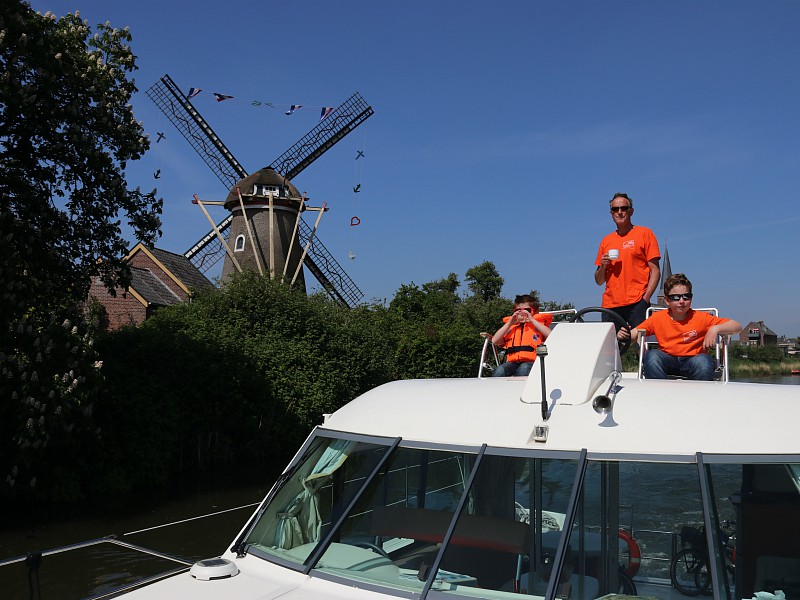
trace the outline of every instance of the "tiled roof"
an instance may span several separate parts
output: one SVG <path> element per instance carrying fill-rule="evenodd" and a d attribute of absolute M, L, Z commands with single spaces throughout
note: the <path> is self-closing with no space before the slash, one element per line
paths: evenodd
<path fill-rule="evenodd" d="M 180 303 L 181 299 L 163 283 L 148 269 L 132 267 L 131 272 L 132 277 L 130 288 L 134 290 L 148 302 L 155 305 L 166 306 Z"/>
<path fill-rule="evenodd" d="M 776 336 L 778 335 L 767 326 L 765 325 L 763 321 L 758 321 L 759 325 L 761 326 L 762 330 L 765 335 L 771 335 Z"/>
<path fill-rule="evenodd" d="M 162 263 L 165 267 L 187 287 L 199 290 L 213 287 L 212 283 L 193 265 L 189 259 L 184 256 L 156 248 L 149 248 L 150 251 L 156 259 Z"/>

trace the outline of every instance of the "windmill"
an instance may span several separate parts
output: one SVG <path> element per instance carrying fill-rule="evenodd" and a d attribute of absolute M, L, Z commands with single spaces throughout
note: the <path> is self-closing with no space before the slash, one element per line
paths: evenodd
<path fill-rule="evenodd" d="M 284 272 L 302 257 L 302 262 L 332 297 L 349 306 L 355 306 L 364 295 L 299 214 L 304 210 L 304 203 L 291 180 L 374 113 L 373 108 L 356 92 L 265 168 L 250 176 L 169 76 L 165 75 L 145 92 L 183 136 L 230 192 L 224 205 L 233 212 L 185 252 L 185 256 L 204 274 L 226 256 L 233 257 L 225 251 L 232 229 L 237 232 L 234 237 L 238 245 L 250 222 L 262 221 L 262 226 L 256 225 L 251 246 L 251 252 L 264 254 L 265 246 L 275 247 Z M 298 244 L 292 245 L 293 236 L 287 236 L 287 223 L 292 220 L 292 213 L 298 216 L 294 220 Z M 267 219 L 254 219 L 254 212 L 263 214 L 266 209 L 270 215 Z M 280 217 L 276 227 L 275 214 Z M 274 206 L 281 201 L 280 210 Z"/>

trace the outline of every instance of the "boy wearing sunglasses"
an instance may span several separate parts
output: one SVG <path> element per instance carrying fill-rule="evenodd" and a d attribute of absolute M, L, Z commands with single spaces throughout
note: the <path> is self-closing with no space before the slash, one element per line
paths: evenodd
<path fill-rule="evenodd" d="M 536 299 L 531 295 L 525 294 L 516 296 L 514 303 L 514 312 L 511 316 L 503 318 L 504 324 L 492 337 L 492 343 L 506 349 L 506 361 L 494 370 L 493 376 L 498 377 L 523 376 L 529 375 L 536 357 L 536 347 L 544 342 L 551 331 L 549 326 L 552 322 L 552 315 L 539 314 Z"/>
<path fill-rule="evenodd" d="M 656 312 L 631 332 L 632 342 L 637 341 L 641 329 L 648 335 L 655 335 L 660 348 L 648 350 L 644 356 L 644 374 L 646 379 L 665 379 L 669 375 L 678 375 L 697 380 L 713 380 L 715 367 L 713 359 L 705 351 L 716 344 L 717 336 L 741 332 L 742 327 L 738 322 L 731 319 L 717 317 L 704 311 L 695 311 L 691 308 L 692 298 L 692 284 L 684 274 L 673 274 L 664 282 L 665 303 L 669 310 Z M 617 337 L 622 340 L 628 336 L 627 330 L 620 330 Z"/>
<path fill-rule="evenodd" d="M 601 306 L 614 311 L 633 327 L 644 321 L 646 312 L 652 295 L 658 286 L 660 275 L 659 263 L 660 253 L 656 237 L 649 228 L 633 225 L 631 219 L 634 212 L 632 199 L 625 193 L 616 193 L 610 202 L 611 215 L 617 229 L 602 239 L 596 257 L 596 269 L 594 278 L 597 285 L 605 285 Z M 603 321 L 610 320 L 604 316 Z"/>

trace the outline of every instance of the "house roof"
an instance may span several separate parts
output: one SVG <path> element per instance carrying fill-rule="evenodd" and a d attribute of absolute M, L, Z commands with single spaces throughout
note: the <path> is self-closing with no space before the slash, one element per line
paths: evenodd
<path fill-rule="evenodd" d="M 747 324 L 743 329 L 743 331 L 747 330 L 751 328 L 758 328 L 761 334 L 766 335 L 771 335 L 777 337 L 777 334 L 773 331 L 762 321 L 755 321 Z"/>
<path fill-rule="evenodd" d="M 149 248 L 150 253 L 171 272 L 175 276 L 184 283 L 187 287 L 199 290 L 213 287 L 212 283 L 192 264 L 190 260 L 183 255 L 177 254 L 156 248 Z"/>
<path fill-rule="evenodd" d="M 133 267 L 131 269 L 131 280 L 130 289 L 133 290 L 147 302 L 151 304 L 163 306 L 171 305 L 180 303 L 181 299 L 173 292 L 157 277 L 148 269 Z"/>

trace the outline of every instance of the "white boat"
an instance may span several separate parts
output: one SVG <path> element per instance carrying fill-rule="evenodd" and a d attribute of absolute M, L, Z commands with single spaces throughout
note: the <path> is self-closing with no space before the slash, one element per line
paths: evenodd
<path fill-rule="evenodd" d="M 613 325 L 608 323 L 558 323 L 529 377 L 396 381 L 371 390 L 330 415 L 311 434 L 257 510 L 221 555 L 126 593 L 132 599 L 257 600 L 429 598 L 545 598 L 594 599 L 620 593 L 669 600 L 706 592 L 716 598 L 800 598 L 800 445 L 796 431 L 800 418 L 800 388 L 789 385 L 645 380 L 635 373 L 623 373 Z M 719 535 L 729 522 L 736 522 L 734 537 Z"/>

